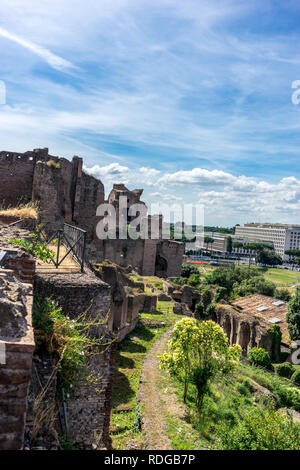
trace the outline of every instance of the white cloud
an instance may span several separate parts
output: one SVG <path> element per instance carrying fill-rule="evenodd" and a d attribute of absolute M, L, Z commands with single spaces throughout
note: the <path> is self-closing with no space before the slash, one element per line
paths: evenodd
<path fill-rule="evenodd" d="M 120 164 L 116 162 L 105 166 L 101 167 L 98 165 L 93 165 L 95 166 L 89 168 L 87 167 L 84 168 L 88 173 L 100 178 L 103 177 L 113 177 L 115 178 L 121 175 L 127 174 L 129 170 L 129 168 L 125 166 L 120 165 Z"/>
<path fill-rule="evenodd" d="M 0 27 L 0 36 L 4 38 L 14 42 L 37 55 L 45 61 L 52 67 L 57 70 L 62 71 L 70 70 L 76 68 L 72 63 L 53 53 L 49 50 L 39 45 L 35 44 L 12 33 Z"/>

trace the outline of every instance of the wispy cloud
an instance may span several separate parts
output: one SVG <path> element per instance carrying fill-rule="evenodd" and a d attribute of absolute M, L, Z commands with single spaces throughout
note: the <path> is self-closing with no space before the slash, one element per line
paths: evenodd
<path fill-rule="evenodd" d="M 242 218 L 241 208 L 247 212 L 246 191 L 260 208 L 265 204 L 264 188 L 290 176 L 299 177 L 300 108 L 291 103 L 291 82 L 299 78 L 299 7 L 296 2 L 217 0 L 103 0 L 89 3 L 89 9 L 81 0 L 2 0 L 0 4 L 0 44 L 1 78 L 7 84 L 7 105 L 0 107 L 1 146 L 8 150 L 23 151 L 40 146 L 47 146 L 53 154 L 82 155 L 87 166 L 105 182 L 107 192 L 113 182 L 126 181 L 131 186 L 145 186 L 145 197 L 152 198 L 153 189 L 166 197 L 182 197 L 189 202 L 197 200 L 200 185 L 216 202 L 214 217 L 236 220 L 237 214 Z M 277 218 L 285 216 L 279 207 L 286 208 L 286 217 L 296 217 L 291 203 L 279 197 L 275 206 L 268 205 L 267 215 Z M 236 201 L 235 211 L 230 201 Z"/>
<path fill-rule="evenodd" d="M 35 54 L 39 56 L 43 60 L 48 63 L 51 67 L 55 69 L 55 70 L 64 71 L 76 68 L 72 63 L 53 53 L 48 49 L 33 43 L 14 34 L 0 27 L 0 36 L 4 38 L 14 42 Z"/>

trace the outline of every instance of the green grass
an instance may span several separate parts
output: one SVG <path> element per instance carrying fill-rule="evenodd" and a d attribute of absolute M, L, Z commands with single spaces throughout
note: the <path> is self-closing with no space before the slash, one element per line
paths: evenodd
<path fill-rule="evenodd" d="M 147 353 L 158 339 L 169 328 L 182 317 L 173 313 L 170 308 L 171 302 L 159 302 L 158 308 L 160 312 L 151 314 L 145 313 L 140 313 L 140 320 L 134 331 L 119 344 L 116 359 L 115 374 L 112 398 L 111 426 L 110 431 L 111 445 L 112 449 L 117 449 L 122 450 L 128 442 L 133 440 L 142 448 L 143 446 L 142 435 L 138 427 L 138 422 L 137 395 L 142 365 L 145 357 Z"/>
<path fill-rule="evenodd" d="M 265 278 L 277 284 L 277 286 L 282 287 L 287 287 L 295 284 L 300 283 L 300 272 L 284 270 L 284 269 L 269 268 L 267 269 L 261 268 L 260 271 L 262 271 L 264 275 Z"/>
<path fill-rule="evenodd" d="M 256 397 L 256 402 L 254 406 L 254 396 L 251 392 L 249 383 L 251 379 L 269 390 L 275 395 L 277 401 L 276 408 L 285 407 L 300 410 L 300 397 L 291 384 L 274 375 L 261 369 L 241 364 L 234 375 L 219 377 L 210 385 L 210 392 L 205 396 L 200 416 L 195 406 L 196 398 L 196 388 L 190 384 L 186 406 L 187 410 L 184 418 L 175 415 L 166 417 L 168 435 L 172 443 L 172 448 L 176 450 L 215 449 L 220 449 L 219 432 L 219 425 L 226 426 L 228 432 L 240 423 L 244 414 L 257 409 L 267 409 L 270 405 L 269 400 L 264 397 L 260 398 Z M 167 373 L 160 382 L 161 394 L 168 388 L 170 393 L 175 392 L 179 401 L 183 402 L 183 383 L 180 379 L 172 377 Z M 177 430 L 181 429 L 181 433 Z"/>

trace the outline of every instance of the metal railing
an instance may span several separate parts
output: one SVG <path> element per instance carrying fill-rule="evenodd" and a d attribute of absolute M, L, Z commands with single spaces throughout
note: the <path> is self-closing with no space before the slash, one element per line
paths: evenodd
<path fill-rule="evenodd" d="M 48 240 L 44 238 L 41 232 L 37 233 L 38 239 L 43 243 L 47 245 L 53 244 L 57 239 L 57 243 L 56 258 L 50 256 L 51 261 L 57 269 L 61 266 L 65 259 L 71 254 L 76 262 L 79 264 L 81 272 L 85 271 L 84 270 L 85 257 L 87 238 L 87 232 L 77 227 L 64 223 L 62 229 L 58 229 Z M 66 249 L 66 253 L 60 258 L 62 244 Z"/>

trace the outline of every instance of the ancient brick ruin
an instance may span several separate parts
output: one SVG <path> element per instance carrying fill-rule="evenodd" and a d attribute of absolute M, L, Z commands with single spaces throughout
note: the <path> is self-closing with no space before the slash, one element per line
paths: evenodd
<path fill-rule="evenodd" d="M 101 218 L 95 216 L 97 208 L 101 203 L 107 202 L 113 205 L 119 216 L 119 198 L 124 195 L 127 199 L 127 212 L 133 204 L 139 203 L 146 207 L 145 203 L 140 200 L 143 190 L 137 189 L 131 191 L 122 184 L 115 184 L 108 197 L 104 202 L 104 187 L 101 181 L 83 171 L 83 159 L 74 155 L 72 162 L 64 158 L 49 155 L 48 148 L 20 153 L 8 152 L 4 151 L 0 152 L 0 172 L 1 176 L 0 197 L 1 205 L 8 206 L 15 206 L 21 202 L 35 201 L 39 206 L 39 221 L 44 227 L 47 232 L 52 233 L 61 227 L 64 221 L 87 231 L 89 244 L 89 257 L 95 257 L 98 261 L 109 260 L 121 266 L 132 265 L 141 275 L 156 275 L 164 277 L 179 276 L 184 252 L 184 244 L 175 241 L 163 239 L 161 231 L 162 225 L 162 219 L 158 220 L 160 229 L 158 238 L 151 239 L 149 234 L 149 239 L 127 240 L 116 239 L 99 240 L 96 236 L 96 226 Z M 148 215 L 150 229 L 152 217 Z M 128 223 L 132 219 L 128 215 Z"/>
<path fill-rule="evenodd" d="M 161 237 L 162 221 L 159 217 L 160 235 L 158 239 L 98 240 L 94 233 L 98 220 L 96 214 L 97 206 L 104 202 L 104 187 L 100 180 L 82 171 L 82 158 L 74 157 L 72 161 L 49 155 L 48 149 L 36 149 L 31 152 L 20 153 L 0 152 L 0 168 L 1 176 L 0 197 L 1 206 L 16 206 L 20 203 L 36 202 L 39 207 L 39 223 L 43 226 L 45 232 L 51 235 L 66 222 L 88 231 L 88 254 L 84 273 L 49 274 L 35 271 L 35 260 L 26 250 L 13 247 L 7 242 L 7 238 L 31 239 L 31 233 L 35 228 L 35 221 L 31 219 L 20 220 L 16 217 L 0 216 L 0 244 L 5 253 L 5 264 L 0 267 L 0 289 L 3 294 L 1 298 L 0 343 L 5 344 L 7 359 L 6 364 L 0 364 L 0 449 L 23 449 L 25 428 L 30 435 L 34 426 L 34 414 L 32 405 L 42 384 L 47 386 L 46 400 L 55 412 L 56 405 L 55 398 L 56 379 L 53 374 L 55 362 L 52 357 L 47 357 L 46 366 L 40 367 L 39 358 L 34 357 L 32 370 L 34 343 L 31 319 L 33 293 L 57 302 L 65 315 L 75 319 L 84 312 L 94 318 L 102 320 L 102 325 L 90 332 L 93 337 L 112 341 L 109 347 L 100 346 L 89 367 L 92 373 L 100 376 L 98 390 L 83 381 L 79 383 L 74 396 L 66 400 L 68 429 L 59 421 L 52 424 L 61 434 L 66 433 L 71 437 L 77 448 L 97 448 L 108 443 L 109 424 L 116 344 L 135 328 L 140 311 L 151 312 L 156 310 L 157 294 L 145 294 L 143 283 L 133 281 L 128 274 L 134 269 L 142 275 L 176 276 L 180 274 L 184 245 Z M 128 207 L 140 201 L 142 190 L 129 190 L 123 185 L 115 185 L 107 200 L 118 210 L 118 201 L 120 194 L 127 196 Z M 33 369 L 32 393 L 28 392 Z"/>
<path fill-rule="evenodd" d="M 71 162 L 67 159 L 49 155 L 47 148 L 43 149 L 37 149 L 22 154 L 4 151 L 0 152 L 0 172 L 1 176 L 0 197 L 1 205 L 8 206 L 14 206 L 36 200 L 40 208 L 40 221 L 50 233 L 61 227 L 63 221 L 74 224 L 87 231 L 91 240 L 93 236 L 96 210 L 97 206 L 104 201 L 104 187 L 100 181 L 82 170 L 83 162 L 81 158 L 74 156 Z"/>

